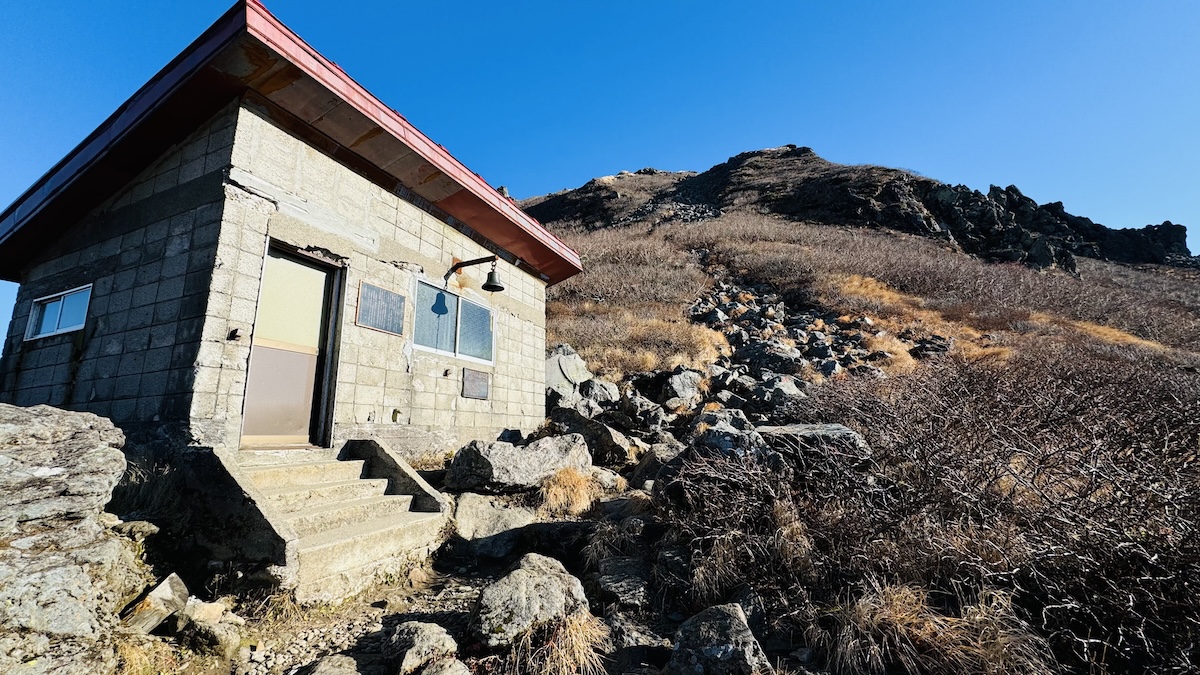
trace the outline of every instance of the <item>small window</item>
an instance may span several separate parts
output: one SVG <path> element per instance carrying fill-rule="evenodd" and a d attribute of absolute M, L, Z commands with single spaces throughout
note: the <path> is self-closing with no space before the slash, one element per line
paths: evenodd
<path fill-rule="evenodd" d="M 414 342 L 418 345 L 456 356 L 471 358 L 489 362 L 493 360 L 492 310 L 446 291 L 424 283 L 418 283 L 416 297 Z"/>
<path fill-rule="evenodd" d="M 34 300 L 27 331 L 26 339 L 42 337 L 59 334 L 84 328 L 90 297 L 91 285 Z"/>

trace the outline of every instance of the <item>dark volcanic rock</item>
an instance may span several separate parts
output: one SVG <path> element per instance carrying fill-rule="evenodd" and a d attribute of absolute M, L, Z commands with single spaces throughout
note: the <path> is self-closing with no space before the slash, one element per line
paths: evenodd
<path fill-rule="evenodd" d="M 525 201 L 527 212 L 545 222 L 580 222 L 593 229 L 627 223 L 690 219 L 701 211 L 712 215 L 739 210 L 773 213 L 790 219 L 849 226 L 886 228 L 944 240 L 969 253 L 997 261 L 1015 261 L 1041 268 L 1054 266 L 1073 273 L 1076 255 L 1128 263 L 1200 266 L 1200 257 L 1192 257 L 1186 245 L 1186 229 L 1169 221 L 1136 229 L 1112 229 L 1066 212 L 1060 201 L 1039 205 L 1012 186 L 1002 189 L 992 185 L 986 194 L 961 185 L 953 186 L 903 170 L 875 166 L 835 164 L 820 157 L 809 147 L 786 146 L 742 153 L 702 173 L 623 174 L 594 180 L 578 189 Z M 717 324 L 725 308 L 712 308 L 704 321 Z"/>

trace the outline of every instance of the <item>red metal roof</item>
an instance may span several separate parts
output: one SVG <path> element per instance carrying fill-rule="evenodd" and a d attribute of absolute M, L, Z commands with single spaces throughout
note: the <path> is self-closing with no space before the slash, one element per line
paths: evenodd
<path fill-rule="evenodd" d="M 372 178 L 397 181 L 556 283 L 582 271 L 578 254 L 364 88 L 271 15 L 259 0 L 241 0 L 24 194 L 0 214 L 0 278 L 16 280 L 19 266 L 36 247 L 49 243 L 66 223 L 71 223 L 128 180 L 156 156 L 235 96 L 253 92 L 336 144 L 335 157 L 372 168 Z"/>

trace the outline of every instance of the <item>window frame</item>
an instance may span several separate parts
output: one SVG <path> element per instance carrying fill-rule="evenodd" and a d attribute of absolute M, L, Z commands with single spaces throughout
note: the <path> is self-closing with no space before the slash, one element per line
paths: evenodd
<path fill-rule="evenodd" d="M 31 340 L 60 335 L 81 330 L 86 326 L 88 312 L 91 301 L 91 290 L 94 285 L 90 283 L 75 288 L 51 294 L 32 300 L 24 340 Z M 46 305 L 57 299 L 64 299 L 69 296 L 85 291 L 89 294 L 84 309 L 83 323 L 64 328 L 57 325 L 61 318 L 61 303 L 59 307 L 59 315 L 56 321 L 56 327 L 54 331 L 43 333 L 36 333 L 38 318 L 38 309 L 40 305 Z"/>
<path fill-rule="evenodd" d="M 412 334 L 412 341 L 413 349 L 483 365 L 494 366 L 496 354 L 496 342 L 495 338 L 496 320 L 494 308 L 487 304 L 471 299 L 430 282 L 419 279 L 415 281 L 417 286 L 413 290 L 413 304 L 414 320 Z M 422 284 L 431 288 L 435 291 L 449 294 L 458 300 L 454 317 L 454 351 L 452 352 L 420 344 L 417 341 L 418 330 L 417 325 L 421 308 L 416 301 L 419 296 L 419 288 Z M 474 305 L 487 311 L 489 316 L 489 329 L 491 333 L 491 357 L 487 360 L 459 352 L 462 307 L 464 302 Z"/>

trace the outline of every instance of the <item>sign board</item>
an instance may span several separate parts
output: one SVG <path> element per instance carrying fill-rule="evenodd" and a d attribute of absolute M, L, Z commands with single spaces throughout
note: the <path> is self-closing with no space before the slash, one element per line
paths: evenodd
<path fill-rule="evenodd" d="M 356 321 L 358 325 L 398 335 L 403 335 L 403 325 L 405 300 L 404 296 L 363 282 L 360 287 L 358 310 Z"/>
<path fill-rule="evenodd" d="M 462 397 L 467 398 L 486 400 L 489 398 L 489 373 L 465 368 L 463 370 L 463 384 Z"/>

